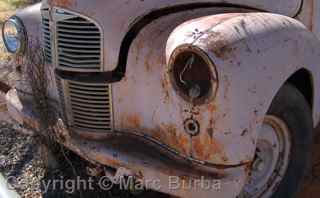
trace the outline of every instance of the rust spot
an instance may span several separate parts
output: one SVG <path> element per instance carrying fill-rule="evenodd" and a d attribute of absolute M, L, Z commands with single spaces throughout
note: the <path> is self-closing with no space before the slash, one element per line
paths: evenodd
<path fill-rule="evenodd" d="M 97 162 L 98 161 L 104 163 L 102 164 L 107 164 L 112 167 L 121 167 L 121 162 L 120 164 L 119 160 L 109 158 L 105 158 L 107 157 L 101 152 L 98 152 L 96 155 Z M 101 153 L 101 155 L 99 154 Z"/>
<path fill-rule="evenodd" d="M 232 53 L 235 49 L 236 48 L 231 47 L 230 44 L 224 37 L 221 33 L 217 32 L 210 32 L 207 38 L 202 39 L 202 42 L 206 43 L 208 47 L 208 49 L 212 52 L 218 57 L 224 60 L 228 59 Z"/>
<path fill-rule="evenodd" d="M 207 129 L 207 132 L 210 138 L 211 138 L 212 140 L 213 136 L 214 131 L 212 127 L 211 127 Z"/>
<path fill-rule="evenodd" d="M 204 160 L 205 161 L 216 160 L 221 161 L 224 163 L 225 163 L 227 158 L 225 156 L 224 150 L 222 145 L 219 143 L 213 138 L 209 138 L 209 135 L 205 133 L 204 134 L 203 136 L 195 137 L 192 140 L 193 156 L 198 159 Z"/>
<path fill-rule="evenodd" d="M 310 13 L 311 11 L 310 16 L 310 20 L 309 24 L 310 22 L 309 27 L 312 32 L 314 29 L 315 24 L 315 20 L 314 20 L 316 16 L 315 16 L 314 12 L 315 10 L 314 6 L 315 8 L 315 2 L 314 0 L 310 0 L 310 8 L 311 6 L 310 11 L 311 9 Z"/>
<path fill-rule="evenodd" d="M 167 79 L 168 78 L 163 77 L 165 78 L 162 78 L 161 83 L 162 88 L 165 90 L 168 88 L 169 83 Z"/>
<path fill-rule="evenodd" d="M 224 85 L 225 83 L 224 90 L 224 99 L 227 100 L 228 99 L 228 95 L 229 89 L 231 85 L 230 81 L 229 80 L 228 76 L 224 76 Z"/>
<path fill-rule="evenodd" d="M 150 72 L 152 69 L 152 64 L 150 64 L 151 60 L 152 60 L 153 50 L 150 50 L 146 57 L 145 58 L 145 67 L 147 72 Z"/>
<path fill-rule="evenodd" d="M 205 153 L 204 152 L 204 148 L 205 150 L 203 143 L 202 145 L 201 141 L 193 141 L 193 146 L 192 144 L 194 152 L 193 154 L 196 154 L 196 156 L 201 156 L 201 158 L 203 157 L 206 159 L 208 159 L 209 156 L 206 156 L 204 157 Z"/>
<path fill-rule="evenodd" d="M 138 115 L 134 115 L 132 116 L 128 116 L 126 120 L 129 126 L 136 129 L 140 128 L 141 124 L 141 120 L 139 116 Z"/>
<path fill-rule="evenodd" d="M 75 0 L 48 0 L 48 4 L 51 6 L 55 6 L 68 7 L 72 6 L 75 2 L 73 1 Z"/>
<path fill-rule="evenodd" d="M 160 133 L 165 134 L 166 134 L 165 142 L 170 146 L 181 151 L 184 154 L 189 154 L 189 144 L 190 144 L 189 140 L 186 135 L 182 132 L 179 132 L 174 124 L 162 124 L 160 127 L 161 130 Z"/>
<path fill-rule="evenodd" d="M 213 113 L 217 111 L 217 106 L 214 104 L 209 104 L 208 107 L 208 111 L 211 113 Z"/>
<path fill-rule="evenodd" d="M 169 92 L 166 90 L 164 94 L 165 94 L 164 99 L 164 103 L 169 103 L 170 95 L 169 97 Z"/>
<path fill-rule="evenodd" d="M 213 137 L 215 122 L 215 120 L 211 118 L 209 122 L 209 129 L 208 127 L 207 132 L 210 138 L 212 139 Z"/>
<path fill-rule="evenodd" d="M 161 85 L 163 90 L 164 95 L 164 99 L 163 99 L 165 104 L 169 103 L 170 97 L 170 95 L 168 89 L 168 84 L 169 84 L 167 79 L 164 77 L 163 77 L 161 81 Z"/>

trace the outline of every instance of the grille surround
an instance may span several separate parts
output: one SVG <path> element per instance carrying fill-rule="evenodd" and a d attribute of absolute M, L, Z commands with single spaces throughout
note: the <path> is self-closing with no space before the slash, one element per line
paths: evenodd
<path fill-rule="evenodd" d="M 102 72 L 104 60 L 103 55 L 104 51 L 103 44 L 103 32 L 101 26 L 94 20 L 81 14 L 60 8 L 53 7 L 55 8 L 42 8 L 42 20 L 45 25 L 42 27 L 43 31 L 43 38 L 45 54 L 48 58 L 47 62 L 52 64 L 60 70 L 78 72 Z M 50 34 L 50 40 L 48 40 L 48 34 Z M 52 62 L 51 63 L 49 55 L 51 55 Z M 50 49 L 47 43 L 51 44 Z M 48 21 L 49 25 L 47 25 Z"/>
<path fill-rule="evenodd" d="M 114 129 L 113 117 L 112 100 L 112 85 L 105 83 L 87 83 L 76 81 L 57 79 L 59 82 L 58 90 L 61 98 L 61 104 L 63 105 L 65 112 L 65 119 L 68 123 L 69 127 L 73 129 L 78 132 L 88 132 L 99 133 L 112 132 Z"/>

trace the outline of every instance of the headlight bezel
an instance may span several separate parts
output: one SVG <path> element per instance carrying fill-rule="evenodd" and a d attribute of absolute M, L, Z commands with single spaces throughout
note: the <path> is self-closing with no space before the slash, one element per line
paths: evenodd
<path fill-rule="evenodd" d="M 183 45 L 176 48 L 172 53 L 170 57 L 168 65 L 169 72 L 169 78 L 174 89 L 177 94 L 181 98 L 185 101 L 194 105 L 203 105 L 207 104 L 211 102 L 215 99 L 218 91 L 219 85 L 218 73 L 215 64 L 211 60 L 207 54 L 201 49 L 195 46 Z M 200 96 L 197 98 L 193 98 L 189 96 L 190 92 L 183 88 L 179 82 L 176 72 L 177 72 L 176 67 L 178 61 L 179 63 L 179 58 L 184 54 L 188 54 L 188 53 L 192 54 L 203 63 L 205 68 L 203 68 L 202 72 L 206 71 L 204 74 L 205 84 L 206 88 L 204 89 L 202 88 L 203 84 L 200 84 L 201 89 L 199 90 L 204 90 L 204 93 L 200 93 Z M 177 70 L 181 72 L 181 68 Z M 201 76 L 203 74 L 197 74 Z"/>
<path fill-rule="evenodd" d="M 21 19 L 16 16 L 13 16 L 11 17 L 3 23 L 2 30 L 2 36 L 3 42 L 8 52 L 14 54 L 22 54 L 25 52 L 27 45 L 27 35 L 25 27 Z M 17 33 L 17 37 L 19 44 L 19 45 L 16 49 L 12 49 L 10 45 L 9 47 L 8 40 L 5 33 L 6 31 L 6 25 L 7 27 L 9 22 L 10 23 L 16 28 Z"/>

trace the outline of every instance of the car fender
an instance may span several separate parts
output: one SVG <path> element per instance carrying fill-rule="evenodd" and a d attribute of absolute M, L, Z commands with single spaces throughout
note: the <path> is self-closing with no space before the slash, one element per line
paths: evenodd
<path fill-rule="evenodd" d="M 30 50 L 30 47 L 35 45 L 39 45 L 41 40 L 40 36 L 41 34 L 41 14 L 40 10 L 42 3 L 39 3 L 32 5 L 25 8 L 17 11 L 15 15 L 22 21 L 26 30 L 28 41 L 28 46 L 27 46 Z"/>
<path fill-rule="evenodd" d="M 219 80 L 219 87 L 216 98 L 210 104 L 202 106 L 202 114 L 213 117 L 214 121 L 212 127 L 214 129 L 213 138 L 222 144 L 227 159 L 225 164 L 236 164 L 251 161 L 254 156 L 258 132 L 263 122 L 264 117 L 273 99 L 283 84 L 298 70 L 305 69 L 312 75 L 313 87 L 319 85 L 319 74 L 320 42 L 305 26 L 296 20 L 282 15 L 263 13 L 247 13 L 238 15 L 234 14 L 213 15 L 189 21 L 181 25 L 174 30 L 168 39 L 166 53 L 167 65 L 174 57 L 174 52 L 188 48 L 193 48 L 203 51 L 210 59 L 216 68 Z M 313 111 L 314 124 L 318 123 L 319 117 L 319 90 L 314 88 Z M 209 108 L 211 104 L 214 108 Z"/>

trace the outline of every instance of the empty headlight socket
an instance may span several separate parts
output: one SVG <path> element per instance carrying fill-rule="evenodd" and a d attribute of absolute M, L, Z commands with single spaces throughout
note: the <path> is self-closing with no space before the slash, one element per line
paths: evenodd
<path fill-rule="evenodd" d="M 169 77 L 174 89 L 178 95 L 186 101 L 194 105 L 202 105 L 211 102 L 215 98 L 218 88 L 218 78 L 217 71 L 215 66 L 205 52 L 200 49 L 196 47 L 190 46 L 180 46 L 173 52 L 169 62 Z"/>

